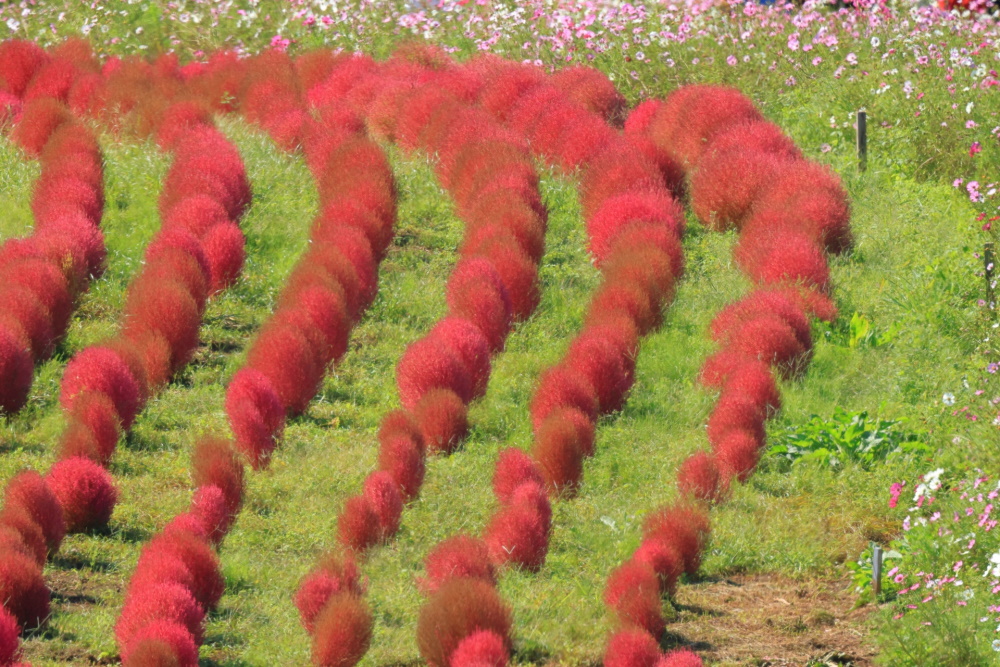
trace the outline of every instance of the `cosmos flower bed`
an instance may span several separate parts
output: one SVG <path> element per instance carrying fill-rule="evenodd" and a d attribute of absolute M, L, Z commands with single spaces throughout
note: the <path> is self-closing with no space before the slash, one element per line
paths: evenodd
<path fill-rule="evenodd" d="M 207 618 L 225 593 L 223 541 L 246 502 L 246 475 L 267 469 L 289 420 L 306 411 L 325 377 L 346 355 L 351 332 L 377 297 L 380 264 L 394 242 L 398 189 L 383 146 L 426 157 L 466 228 L 446 287 L 447 313 L 400 355 L 395 375 L 400 407 L 385 414 L 378 432 L 378 465 L 340 511 L 332 547 L 287 598 L 297 606 L 316 665 L 355 665 L 369 650 L 375 624 L 361 567 L 371 551 L 394 538 L 407 505 L 420 495 L 430 453 L 461 457 L 471 404 L 483 396 L 511 330 L 538 308 L 548 212 L 539 189 L 538 163 L 578 179 L 583 227 L 600 282 L 562 359 L 542 372 L 524 411 L 532 425 L 532 443 L 499 452 L 492 482 L 497 507 L 477 536 L 459 531 L 430 550 L 419 586 L 427 595 L 414 640 L 426 662 L 437 667 L 508 664 L 518 631 L 497 586 L 505 568 L 543 569 L 553 528 L 553 502 L 575 502 L 587 457 L 602 457 L 599 418 L 621 411 L 633 386 L 641 339 L 659 328 L 683 271 L 684 199 L 696 217 L 711 230 L 739 229 L 735 261 L 758 288 L 717 315 L 710 334 L 721 347 L 705 364 L 700 382 L 721 392 L 706 429 L 713 452 L 694 454 L 676 472 L 679 501 L 650 512 L 642 544 L 630 560 L 609 575 L 605 600 L 620 627 L 607 644 L 606 665 L 663 667 L 702 664 L 690 650 L 660 654 L 660 596 L 673 594 L 682 574 L 695 575 L 709 536 L 708 509 L 753 472 L 764 444 L 764 422 L 781 407 L 775 376 L 801 375 L 811 350 L 809 317 L 834 320 L 826 255 L 851 247 L 848 200 L 835 174 L 803 159 L 795 145 L 734 88 L 689 86 L 630 110 L 610 80 L 595 69 L 572 67 L 546 75 L 533 67 L 488 56 L 461 65 L 436 49 L 409 46 L 384 61 L 317 50 L 293 59 L 278 50 L 245 59 L 223 51 L 182 67 L 174 57 L 98 61 L 83 42 L 46 52 L 27 42 L 5 42 L 0 51 L 12 140 L 42 161 L 32 237 L 4 245 L 0 259 L 51 277 L 24 287 L 18 308 L 0 320 L 0 369 L 4 378 L 3 411 L 15 413 L 25 401 L 34 363 L 46 356 L 71 316 L 74 299 L 106 262 L 97 226 L 102 206 L 100 153 L 91 126 L 122 140 L 152 139 L 172 159 L 158 203 L 162 223 L 126 293 L 118 334 L 75 353 L 65 366 L 59 397 L 67 422 L 49 473 L 22 472 L 7 483 L 0 519 L 0 665 L 17 660 L 17 635 L 45 624 L 50 598 L 41 566 L 58 551 L 65 532 L 101 530 L 111 521 L 118 495 L 107 463 L 145 405 L 192 359 L 208 299 L 238 282 L 245 257 L 240 220 L 253 201 L 239 151 L 214 125 L 215 114 L 237 113 L 285 151 L 304 155 L 319 194 L 320 212 L 312 224 L 308 249 L 299 257 L 275 301 L 273 313 L 248 342 L 246 360 L 228 382 L 224 407 L 232 434 L 202 436 L 194 445 L 191 504 L 146 543 L 129 583 L 115 633 L 123 665 L 196 664 Z"/>

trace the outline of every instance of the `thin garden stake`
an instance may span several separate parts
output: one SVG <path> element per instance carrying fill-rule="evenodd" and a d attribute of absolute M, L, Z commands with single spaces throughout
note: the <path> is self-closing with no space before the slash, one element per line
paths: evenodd
<path fill-rule="evenodd" d="M 876 603 L 881 592 L 882 563 L 883 551 L 881 545 L 873 544 L 872 565 L 872 580 L 874 596 Z"/>
<path fill-rule="evenodd" d="M 984 273 L 986 284 L 986 300 L 987 308 L 992 312 L 995 308 L 995 290 L 994 286 L 995 264 L 996 258 L 993 242 L 985 242 L 984 247 L 983 259 L 984 261 Z"/>
<path fill-rule="evenodd" d="M 867 115 L 865 110 L 858 110 L 856 120 L 856 140 L 859 171 L 864 172 L 867 168 Z"/>

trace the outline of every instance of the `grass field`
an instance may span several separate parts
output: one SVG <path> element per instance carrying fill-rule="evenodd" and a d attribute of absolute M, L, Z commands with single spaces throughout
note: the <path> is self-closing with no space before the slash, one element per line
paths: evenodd
<path fill-rule="evenodd" d="M 779 94 L 770 84 L 744 89 L 812 158 L 837 168 L 851 196 L 856 247 L 831 263 L 840 318 L 832 325 L 814 325 L 815 355 L 804 377 L 781 385 L 785 408 L 768 429 L 778 435 L 839 408 L 894 420 L 923 435 L 932 454 L 836 467 L 766 458 L 757 474 L 713 513 L 714 533 L 701 578 L 705 583 L 737 576 L 779 576 L 804 588 L 836 580 L 844 597 L 854 596 L 845 564 L 856 560 L 872 540 L 885 543 L 900 536 L 903 510 L 888 507 L 890 484 L 942 467 L 958 476 L 975 467 L 995 471 L 998 460 L 992 414 L 972 422 L 951 412 L 974 401 L 992 351 L 990 319 L 976 303 L 985 294 L 978 252 L 987 236 L 971 221 L 983 209 L 950 181 L 961 174 L 920 170 L 914 161 L 930 155 L 921 127 L 873 127 L 870 170 L 858 174 L 848 131 L 828 150 L 831 117 L 870 102 L 852 91 L 838 97 L 837 81 L 822 79 Z M 425 160 L 388 149 L 401 194 L 397 235 L 381 270 L 379 296 L 352 337 L 350 351 L 304 415 L 291 421 L 270 469 L 250 475 L 245 508 L 221 552 L 227 590 L 218 611 L 210 618 L 201 660 L 214 665 L 306 665 L 310 645 L 290 598 L 320 551 L 333 543 L 339 509 L 376 463 L 375 432 L 382 414 L 397 406 L 392 372 L 403 350 L 445 312 L 444 287 L 463 228 Z M 72 535 L 46 570 L 55 609 L 47 629 L 26 640 L 25 657 L 36 665 L 111 663 L 118 652 L 111 632 L 141 546 L 190 500 L 189 453 L 198 434 L 225 430 L 224 390 L 306 242 L 317 205 L 315 189 L 301 156 L 284 154 L 262 134 L 237 119 L 223 118 L 219 126 L 238 145 L 253 187 L 254 202 L 243 221 L 248 259 L 241 282 L 209 305 L 195 361 L 146 407 L 110 465 L 122 497 L 107 533 Z M 660 330 L 643 340 L 634 388 L 625 410 L 599 422 L 597 448 L 577 499 L 556 502 L 552 548 L 540 574 L 505 572 L 499 590 L 514 609 L 518 664 L 598 664 L 611 625 L 600 597 L 607 574 L 637 546 L 643 513 L 674 497 L 676 467 L 690 452 L 707 447 L 703 424 L 715 398 L 695 383 L 700 365 L 714 348 L 706 333 L 713 314 L 750 288 L 731 260 L 735 235 L 709 233 L 691 215 L 684 243 L 688 269 Z M 600 276 L 589 260 L 574 181 L 544 170 L 543 192 L 550 219 L 541 271 L 544 298 L 535 316 L 518 327 L 495 362 L 488 393 L 470 409 L 471 433 L 460 452 L 431 459 L 421 497 L 406 509 L 399 537 L 364 564 L 377 628 L 365 665 L 418 663 L 414 634 L 417 612 L 424 599 L 415 584 L 429 547 L 459 530 L 478 531 L 494 508 L 489 482 L 496 454 L 505 445 L 527 446 L 532 438 L 527 408 L 537 375 L 560 357 L 582 322 L 584 307 Z M 108 272 L 84 297 L 57 355 L 38 369 L 29 405 L 0 430 L 0 483 L 24 467 L 47 469 L 64 419 L 58 405 L 59 379 L 72 354 L 114 332 L 125 289 L 159 223 L 155 203 L 168 159 L 151 144 L 135 145 L 102 138 L 106 161 Z M 30 231 L 29 193 L 38 168 L 6 141 L 0 143 L 0 240 Z M 882 647 L 884 664 L 955 664 L 940 643 L 908 658 L 893 644 L 892 602 L 863 620 L 865 646 Z M 663 97 L 677 81 L 649 66 L 641 86 L 623 86 L 631 97 Z M 876 333 L 895 332 L 884 345 L 852 341 L 851 317 L 867 318 Z M 719 665 L 761 664 L 766 655 L 736 658 L 723 642 L 706 649 Z M 933 150 L 960 155 L 948 165 L 964 165 L 965 139 L 944 138 Z M 779 636 L 821 633 L 825 622 L 771 628 Z M 676 642 L 697 645 L 704 637 L 679 635 Z M 942 394 L 956 394 L 956 406 L 942 405 Z"/>

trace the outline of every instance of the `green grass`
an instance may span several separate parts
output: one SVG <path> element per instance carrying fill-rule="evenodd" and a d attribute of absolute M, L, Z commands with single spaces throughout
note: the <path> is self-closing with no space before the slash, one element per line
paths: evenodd
<path fill-rule="evenodd" d="M 424 160 L 391 154 L 401 193 L 397 239 L 381 269 L 379 297 L 352 337 L 351 349 L 305 415 L 292 421 L 270 470 L 250 475 L 246 506 L 221 552 L 228 593 L 210 620 L 202 657 L 218 665 L 306 664 L 310 644 L 290 600 L 297 584 L 321 550 L 332 545 L 338 509 L 376 463 L 375 430 L 382 414 L 396 406 L 393 369 L 406 345 L 420 336 L 445 312 L 443 290 L 462 228 Z M 587 464 L 579 498 L 556 503 L 551 552 L 540 574 L 505 572 L 499 589 L 515 611 L 518 663 L 559 662 L 590 665 L 599 659 L 609 622 L 600 598 L 606 575 L 636 547 L 643 513 L 673 497 L 676 466 L 691 452 L 707 446 L 703 425 L 714 398 L 695 384 L 700 364 L 713 348 L 705 332 L 714 313 L 749 289 L 730 259 L 734 236 L 711 234 L 692 222 L 684 242 L 689 268 L 662 328 L 643 341 L 635 386 L 626 409 L 599 424 L 597 453 Z M 980 426 L 957 424 L 931 407 L 970 364 L 976 320 L 969 236 L 951 221 L 969 214 L 968 205 L 946 186 L 927 186 L 878 169 L 858 177 L 849 166 L 849 154 L 829 153 L 844 175 L 854 203 L 855 251 L 832 262 L 841 319 L 831 327 L 816 327 L 816 354 L 805 378 L 783 385 L 785 409 L 771 429 L 832 413 L 834 405 L 912 419 L 931 431 L 932 444 L 962 457 L 949 443 L 957 432 L 971 442 Z M 72 536 L 46 571 L 60 593 L 48 630 L 26 642 L 26 657 L 37 665 L 76 663 L 117 654 L 111 630 L 142 544 L 189 501 L 189 451 L 198 434 L 225 428 L 224 389 L 305 243 L 316 208 L 316 195 L 301 158 L 284 155 L 236 120 L 222 123 L 241 150 L 254 188 L 254 204 L 244 220 L 249 259 L 240 284 L 210 304 L 196 360 L 142 413 L 133 431 L 120 445 L 111 467 L 122 498 L 107 533 Z M 531 442 L 527 406 L 537 374 L 560 357 L 576 330 L 599 275 L 588 261 L 574 182 L 546 173 L 542 190 L 552 215 L 542 267 L 543 301 L 534 318 L 517 328 L 496 363 L 487 395 L 471 409 L 472 432 L 461 452 L 430 460 L 422 496 L 407 509 L 398 539 L 365 562 L 377 632 L 365 664 L 410 663 L 419 659 L 413 635 L 422 598 L 415 584 L 425 554 L 438 540 L 460 531 L 478 532 L 494 508 L 489 482 L 498 449 Z M 803 578 L 836 572 L 870 540 L 891 530 L 886 505 L 888 484 L 924 464 L 902 461 L 867 472 L 794 466 L 790 471 L 766 459 L 759 473 L 714 514 L 714 538 L 702 572 L 707 577 L 738 572 L 778 572 Z M 125 287 L 158 223 L 155 203 L 166 160 L 151 147 L 106 142 L 108 205 L 104 228 L 110 250 L 108 273 L 86 294 L 60 351 L 38 372 L 29 407 L 6 425 L 0 450 L 0 481 L 25 467 L 48 468 L 63 420 L 57 405 L 59 377 L 71 354 L 113 332 Z M 0 172 L 18 187 L 4 189 L 4 238 L 28 231 L 27 193 L 36 169 L 4 144 Z M 880 331 L 896 323 L 902 330 L 891 346 L 849 348 L 844 321 L 858 310 Z M 805 117 L 787 127 L 793 135 L 810 133 L 816 120 Z"/>

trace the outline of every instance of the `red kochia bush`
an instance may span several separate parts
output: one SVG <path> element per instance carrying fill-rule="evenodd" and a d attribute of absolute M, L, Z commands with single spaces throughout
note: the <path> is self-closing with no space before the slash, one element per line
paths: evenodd
<path fill-rule="evenodd" d="M 598 406 L 598 398 L 593 386 L 581 372 L 565 364 L 561 364 L 544 371 L 540 378 L 531 402 L 530 410 L 533 427 L 537 429 L 545 418 L 556 409 L 566 407 L 577 409 L 592 421 L 596 421 Z"/>
<path fill-rule="evenodd" d="M 13 94 L 19 97 L 23 95 L 31 79 L 40 68 L 51 58 L 42 48 L 32 41 L 16 39 L 0 42 L 0 76 L 6 84 L 6 88 Z"/>
<path fill-rule="evenodd" d="M 807 351 L 798 339 L 792 329 L 784 320 L 772 315 L 761 315 L 743 324 L 732 336 L 727 347 L 731 351 L 739 353 L 780 369 L 786 375 L 793 375 L 802 370 Z"/>
<path fill-rule="evenodd" d="M 160 281 L 136 280 L 130 287 L 124 310 L 125 325 L 123 335 L 131 340 L 142 332 L 151 331 L 165 337 L 171 349 L 171 367 L 174 374 L 191 360 L 198 345 L 198 337 L 201 317 L 197 304 L 185 287 L 179 283 L 171 281 Z"/>
<path fill-rule="evenodd" d="M 729 375 L 724 385 L 723 394 L 735 393 L 747 398 L 765 414 L 769 416 L 780 410 L 781 406 L 781 397 L 773 375 L 764 363 L 756 362 L 747 362 L 736 367 Z"/>
<path fill-rule="evenodd" d="M 548 547 L 548 526 L 545 518 L 536 507 L 516 503 L 500 509 L 494 516 L 485 530 L 483 538 L 488 547 L 491 560 L 497 567 L 509 564 L 521 567 L 530 571 L 537 571 L 544 563 Z"/>
<path fill-rule="evenodd" d="M 514 447 L 510 447 L 500 452 L 495 469 L 493 480 L 493 489 L 496 496 L 501 503 L 507 504 L 512 500 L 515 490 L 525 483 L 530 482 L 542 486 L 543 478 L 534 460 L 522 450 Z"/>
<path fill-rule="evenodd" d="M 379 518 L 367 497 L 363 495 L 359 495 L 348 498 L 338 518 L 338 540 L 346 547 L 360 553 L 364 552 L 379 542 L 382 537 Z"/>
<path fill-rule="evenodd" d="M 370 610 L 362 598 L 352 592 L 340 592 L 331 597 L 316 619 L 313 635 L 312 662 L 319 667 L 351 667 L 359 661 L 368 650 L 371 640 L 373 620 Z"/>
<path fill-rule="evenodd" d="M 239 511 L 242 503 L 245 486 L 243 466 L 230 440 L 221 437 L 203 436 L 196 442 L 192 455 L 192 481 L 196 487 L 209 486 L 217 486 L 223 493 L 230 518 L 234 518 Z"/>
<path fill-rule="evenodd" d="M 86 458 L 74 457 L 57 462 L 49 472 L 46 481 L 62 507 L 68 532 L 79 532 L 102 527 L 107 525 L 117 501 L 118 493 L 108 472 L 99 465 Z"/>
<path fill-rule="evenodd" d="M 615 125 L 620 125 L 627 109 L 627 102 L 604 73 L 595 68 L 584 66 L 572 66 L 558 70 L 551 78 L 552 84 L 562 90 L 571 99 L 592 113 L 600 115 L 603 119 Z"/>
<path fill-rule="evenodd" d="M 192 496 L 190 507 L 186 514 L 177 515 L 174 521 L 181 517 L 190 516 L 192 521 L 200 525 L 205 536 L 215 544 L 219 544 L 230 528 L 233 517 L 227 505 L 225 494 L 221 488 L 213 484 L 198 486 Z M 196 530 L 189 531 L 195 533 L 200 532 Z"/>
<path fill-rule="evenodd" d="M 65 276 L 57 266 L 41 258 L 25 258 L 16 262 L 12 262 L 0 267 L 0 278 L 6 283 L 12 283 L 25 287 L 31 291 L 51 316 L 53 332 L 62 332 L 66 330 L 72 310 L 72 296 L 69 291 L 69 284 Z"/>
<path fill-rule="evenodd" d="M 558 494 L 573 495 L 580 483 L 583 475 L 583 461 L 585 454 L 576 426 L 570 422 L 561 420 L 559 415 L 550 415 L 539 427 L 532 449 L 532 454 L 545 481 L 545 486 L 550 493 Z"/>
<path fill-rule="evenodd" d="M 794 331 L 797 339 L 807 349 L 811 347 L 811 327 L 800 299 L 792 290 L 774 290 L 760 289 L 752 292 L 742 299 L 726 306 L 712 320 L 711 329 L 713 339 L 720 342 L 727 340 L 740 325 L 758 315 L 773 314 L 784 320 Z"/>
<path fill-rule="evenodd" d="M 465 318 L 454 316 L 449 316 L 440 320 L 431 330 L 428 337 L 449 348 L 457 355 L 462 362 L 472 383 L 473 397 L 480 397 L 485 394 L 491 367 L 490 363 L 489 344 L 482 332 L 477 326 Z"/>
<path fill-rule="evenodd" d="M 378 471 L 370 474 L 364 484 L 363 495 L 377 518 L 380 536 L 381 540 L 387 540 L 398 532 L 403 506 L 403 499 L 395 482 L 391 475 L 384 471 Z"/>
<path fill-rule="evenodd" d="M 28 342 L 21 334 L 12 332 L 7 326 L 0 324 L 0 377 L 4 377 L 4 382 L 0 386 L 0 411 L 13 414 L 19 411 L 26 403 L 33 376 L 33 361 Z"/>
<path fill-rule="evenodd" d="M 639 626 L 655 637 L 660 637 L 664 628 L 664 622 L 661 611 L 660 592 L 660 582 L 655 571 L 647 564 L 631 560 L 617 568 L 608 579 L 604 594 L 605 603 L 612 609 L 621 623 L 626 626 Z"/>
<path fill-rule="evenodd" d="M 23 471 L 14 476 L 7 484 L 4 493 L 5 507 L 18 506 L 23 508 L 35 521 L 42 530 L 50 554 L 57 552 L 66 531 L 66 525 L 60 503 L 41 476 L 35 471 Z"/>
<path fill-rule="evenodd" d="M 510 301 L 511 315 L 514 320 L 523 320 L 528 318 L 538 306 L 541 298 L 537 267 L 513 240 L 494 243 L 483 249 L 480 254 L 491 261 L 499 275 Z"/>
<path fill-rule="evenodd" d="M 467 257 L 459 260 L 447 283 L 446 296 L 449 308 L 451 314 L 467 319 L 481 331 L 486 339 L 491 351 L 496 352 L 502 350 L 512 322 L 512 313 L 508 294 L 500 275 L 491 261 L 483 257 Z"/>
<path fill-rule="evenodd" d="M 732 227 L 741 228 L 757 202 L 784 163 L 778 156 L 744 147 L 737 147 L 726 150 L 714 150 L 710 144 L 690 179 L 690 197 L 692 209 L 702 223 L 714 230 L 723 231 Z"/>
<path fill-rule="evenodd" d="M 76 354 L 67 365 L 63 375 L 60 394 L 60 402 L 65 410 L 72 412 L 75 398 L 85 391 L 93 391 L 105 394 L 114 405 L 123 429 L 129 430 L 139 410 L 140 388 L 135 378 L 120 355 L 107 347 L 91 346 Z"/>
<path fill-rule="evenodd" d="M 432 389 L 448 389 L 457 394 L 463 403 L 468 403 L 472 396 L 472 381 L 460 357 L 430 337 L 426 337 L 409 345 L 398 363 L 396 371 L 396 382 L 402 404 L 411 409 Z"/>
<path fill-rule="evenodd" d="M 39 156 L 44 145 L 55 130 L 63 124 L 71 121 L 72 117 L 67 108 L 59 101 L 49 98 L 40 98 L 25 104 L 20 121 L 11 132 L 11 139 L 23 149 L 31 157 Z"/>
<path fill-rule="evenodd" d="M 12 664 L 15 660 L 19 652 L 19 636 L 21 630 L 16 618 L 8 611 L 4 608 L 0 606 L 0 664 Z"/>
<path fill-rule="evenodd" d="M 490 630 L 479 630 L 464 638 L 452 653 L 450 661 L 451 667 L 505 667 L 509 661 L 509 652 L 503 637 Z"/>
<path fill-rule="evenodd" d="M 460 534 L 447 539 L 437 544 L 428 554 L 425 560 L 426 577 L 420 580 L 421 588 L 428 594 L 434 593 L 443 584 L 452 578 L 463 577 L 477 578 L 492 584 L 496 584 L 496 572 L 489 558 L 489 554 L 486 544 L 480 539 Z"/>
<path fill-rule="evenodd" d="M 198 649 L 191 632 L 183 624 L 165 620 L 153 620 L 134 634 L 128 646 L 121 648 L 122 665 L 126 667 L 198 667 Z"/>
<path fill-rule="evenodd" d="M 655 638 L 646 631 L 636 628 L 628 628 L 619 631 L 611 638 L 605 651 L 603 664 L 607 667 L 655 667 L 660 657 L 660 648 Z"/>
<path fill-rule="evenodd" d="M 759 405 L 748 398 L 735 393 L 728 393 L 720 397 L 707 421 L 707 436 L 710 443 L 714 446 L 718 446 L 722 438 L 727 432 L 735 430 L 745 431 L 751 434 L 760 442 L 764 441 L 765 434 L 764 425 L 766 414 Z"/>
<path fill-rule="evenodd" d="M 449 389 L 436 388 L 427 391 L 413 409 L 414 415 L 420 427 L 426 447 L 433 452 L 451 453 L 458 447 L 468 432 L 467 408 L 459 396 Z"/>
<path fill-rule="evenodd" d="M 683 214 L 676 201 L 665 193 L 648 192 L 644 193 L 628 192 L 605 199 L 600 208 L 585 222 L 589 241 L 589 250 L 599 265 L 606 260 L 617 236 L 632 226 L 646 224 L 663 227 L 668 230 L 676 237 L 683 231 L 684 223 Z"/>
<path fill-rule="evenodd" d="M 672 507 L 667 507 L 656 511 L 647 516 L 644 522 L 644 539 L 661 539 L 674 546 L 684 562 L 684 571 L 691 575 L 695 574 L 700 566 L 701 556 L 710 532 L 708 518 L 704 511 L 693 506 L 679 505 Z"/>
<path fill-rule="evenodd" d="M 12 505 L 0 510 L 0 526 L 3 536 L 3 543 L 6 547 L 30 557 L 41 566 L 45 563 L 48 551 L 43 530 L 24 507 Z"/>
<path fill-rule="evenodd" d="M 207 231 L 202 240 L 204 250 L 209 267 L 210 281 L 210 286 L 213 293 L 221 291 L 233 285 L 241 273 L 245 259 L 245 239 L 243 233 L 235 223 L 227 222 L 213 227 Z"/>
<path fill-rule="evenodd" d="M 316 393 L 324 371 L 316 350 L 298 328 L 276 318 L 266 323 L 249 351 L 247 365 L 267 376 L 287 415 L 301 414 Z"/>
<path fill-rule="evenodd" d="M 582 172 L 580 186 L 581 206 L 585 219 L 594 214 L 609 197 L 626 192 L 649 192 L 662 190 L 666 187 L 663 176 L 655 164 L 629 141 L 618 141 L 611 145 L 594 159 Z"/>
<path fill-rule="evenodd" d="M 161 229 L 168 230 L 177 227 L 182 227 L 200 240 L 213 227 L 230 221 L 226 211 L 218 201 L 206 195 L 194 195 L 182 199 L 172 206 L 163 216 Z"/>
<path fill-rule="evenodd" d="M 244 368 L 237 372 L 227 390 L 226 399 L 226 410 L 230 425 L 234 433 L 236 445 L 254 468 L 259 469 L 266 465 L 276 445 L 276 439 L 280 437 L 284 422 L 284 410 L 279 397 L 268 377 L 253 368 Z"/>
<path fill-rule="evenodd" d="M 726 432 L 715 445 L 716 458 L 721 472 L 725 475 L 737 477 L 741 482 L 745 482 L 756 467 L 760 459 L 761 443 L 753 434 L 739 429 Z"/>
<path fill-rule="evenodd" d="M 598 399 L 598 406 L 601 413 L 606 414 L 617 411 L 622 407 L 633 380 L 634 360 L 628 356 L 624 356 L 614 343 L 601 336 L 590 334 L 586 328 L 571 344 L 565 359 L 566 365 L 583 375 L 594 389 Z"/>
<path fill-rule="evenodd" d="M 675 592 L 677 582 L 684 570 L 684 564 L 681 556 L 675 546 L 663 539 L 653 537 L 644 539 L 631 558 L 634 562 L 648 565 L 657 575 L 659 579 L 661 592 L 672 596 Z"/>
<path fill-rule="evenodd" d="M 822 248 L 803 233 L 779 230 L 764 234 L 743 235 L 734 253 L 736 260 L 752 280 L 766 285 L 793 284 L 825 291 L 829 288 L 830 277 L 829 270 Z"/>
<path fill-rule="evenodd" d="M 152 585 L 129 597 L 124 606 L 115 628 L 115 635 L 119 645 L 126 653 L 137 633 L 152 622 L 159 621 L 166 621 L 180 624 L 192 634 L 196 644 L 200 644 L 203 638 L 205 613 L 187 588 L 177 583 L 164 583 Z"/>
<path fill-rule="evenodd" d="M 0 325 L 9 330 L 16 330 L 15 327 L 20 327 L 27 336 L 30 343 L 32 355 L 36 362 L 48 358 L 52 353 L 56 336 L 52 327 L 51 316 L 30 289 L 17 285 L 8 285 L 0 291 L 0 298 L 6 306 L 0 314 Z"/>
<path fill-rule="evenodd" d="M 433 667 L 450 667 L 453 654 L 465 638 L 479 631 L 489 631 L 501 637 L 508 653 L 512 647 L 510 632 L 512 624 L 511 612 L 490 583 L 474 578 L 461 577 L 450 579 L 442 584 L 420 611 L 417 629 L 417 642 L 422 657 Z"/>
<path fill-rule="evenodd" d="M 16 552 L 8 551 L 0 553 L 0 600 L 3 600 L 3 607 L 13 615 L 23 630 L 32 629 L 40 626 L 49 615 L 49 592 L 42 575 L 41 567 L 29 557 Z"/>
<path fill-rule="evenodd" d="M 657 667 L 703 667 L 703 663 L 700 657 L 692 651 L 684 649 L 680 649 L 671 652 L 663 656 L 657 663 Z"/>
<path fill-rule="evenodd" d="M 404 499 L 409 500 L 417 496 L 424 476 L 425 468 L 425 447 L 422 434 L 419 427 L 409 413 L 401 410 L 386 414 L 378 435 L 380 444 L 379 469 L 388 472 L 396 482 Z"/>
<path fill-rule="evenodd" d="M 726 492 L 725 478 L 721 475 L 717 462 L 713 456 L 705 452 L 698 452 L 686 459 L 681 465 L 678 471 L 678 490 L 684 495 L 711 502 L 719 502 Z"/>
<path fill-rule="evenodd" d="M 151 539 L 140 558 L 139 567 L 144 566 L 144 561 L 171 556 L 179 558 L 190 573 L 191 581 L 189 588 L 203 610 L 209 610 L 215 608 L 224 589 L 224 582 L 222 577 L 218 558 L 208 543 L 203 539 L 193 534 L 178 531 L 168 534 L 161 534 Z"/>
<path fill-rule="evenodd" d="M 351 592 L 361 596 L 364 590 L 360 580 L 360 573 L 351 554 L 342 554 L 330 552 L 320 558 L 316 567 L 304 577 L 295 596 L 295 604 L 299 611 L 302 624 L 308 632 L 312 633 L 316 619 L 332 595 L 343 592 Z"/>

